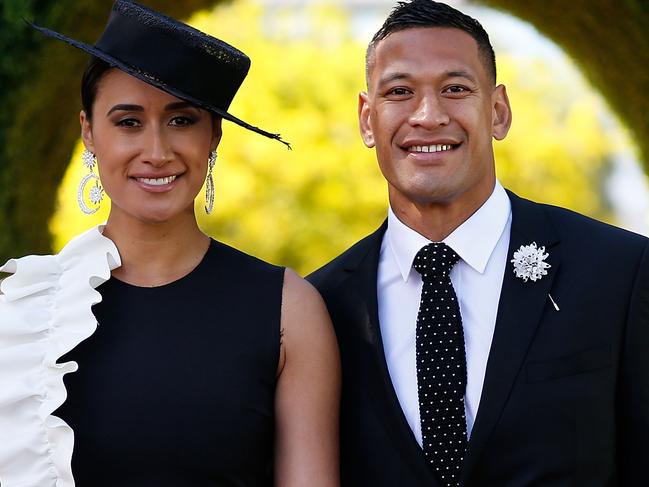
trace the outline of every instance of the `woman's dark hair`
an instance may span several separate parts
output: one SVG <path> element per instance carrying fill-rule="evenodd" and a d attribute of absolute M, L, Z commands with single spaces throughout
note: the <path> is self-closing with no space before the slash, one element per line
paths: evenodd
<path fill-rule="evenodd" d="M 82 77 L 81 86 L 81 95 L 82 107 L 87 116 L 88 120 L 92 121 L 92 109 L 96 96 L 99 82 L 103 76 L 113 66 L 99 58 L 92 56 L 86 67 Z"/>
<path fill-rule="evenodd" d="M 81 97 L 82 107 L 89 121 L 92 121 L 92 109 L 97 93 L 99 83 L 103 77 L 113 66 L 107 62 L 97 57 L 92 56 L 87 65 L 83 74 L 81 82 Z M 215 112 L 208 111 L 214 121 L 218 116 Z"/>

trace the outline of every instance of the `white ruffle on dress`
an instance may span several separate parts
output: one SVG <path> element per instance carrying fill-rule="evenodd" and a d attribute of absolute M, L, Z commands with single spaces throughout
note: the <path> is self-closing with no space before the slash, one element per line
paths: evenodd
<path fill-rule="evenodd" d="M 0 284 L 0 487 L 74 487 L 71 465 L 74 438 L 72 429 L 62 420 L 52 414 L 65 400 L 67 395 L 63 380 L 64 374 L 77 370 L 76 362 L 57 363 L 58 359 L 94 333 L 98 325 L 90 307 L 101 301 L 101 294 L 95 289 L 110 278 L 111 271 L 122 264 L 115 243 L 102 235 L 103 226 L 92 229 L 70 241 L 58 255 L 30 256 L 8 261 L 0 271 L 13 274 Z"/>

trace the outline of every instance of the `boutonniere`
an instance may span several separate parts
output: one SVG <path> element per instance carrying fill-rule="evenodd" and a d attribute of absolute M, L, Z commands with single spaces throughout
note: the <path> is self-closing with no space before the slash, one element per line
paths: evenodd
<path fill-rule="evenodd" d="M 529 245 L 522 245 L 518 250 L 514 252 L 513 257 L 511 261 L 514 265 L 514 272 L 518 278 L 522 278 L 526 282 L 529 280 L 535 281 L 540 280 L 542 276 L 547 275 L 547 268 L 552 266 L 544 260 L 550 255 L 545 252 L 545 246 L 538 247 L 534 241 Z"/>

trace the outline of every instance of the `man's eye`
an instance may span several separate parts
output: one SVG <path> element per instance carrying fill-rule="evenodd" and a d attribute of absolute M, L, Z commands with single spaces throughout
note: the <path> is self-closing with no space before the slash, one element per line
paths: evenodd
<path fill-rule="evenodd" d="M 400 96 L 407 95 L 411 92 L 408 89 L 404 88 L 394 88 L 390 90 L 388 94 L 393 95 Z"/>
<path fill-rule="evenodd" d="M 451 93 L 462 93 L 468 91 L 465 87 L 461 86 L 454 85 L 447 88 L 445 91 Z"/>

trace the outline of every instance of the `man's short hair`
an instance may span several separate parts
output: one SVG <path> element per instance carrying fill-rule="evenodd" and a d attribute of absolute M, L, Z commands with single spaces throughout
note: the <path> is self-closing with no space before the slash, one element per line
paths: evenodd
<path fill-rule="evenodd" d="M 495 84 L 496 80 L 496 67 L 495 54 L 487 33 L 479 22 L 475 19 L 446 4 L 429 0 L 412 0 L 408 1 L 399 1 L 381 27 L 374 36 L 368 46 L 366 54 L 366 77 L 369 84 L 369 76 L 375 50 L 379 42 L 395 32 L 411 28 L 425 27 L 456 28 L 465 32 L 475 39 L 478 46 L 478 51 L 483 61 L 485 68 Z"/>

